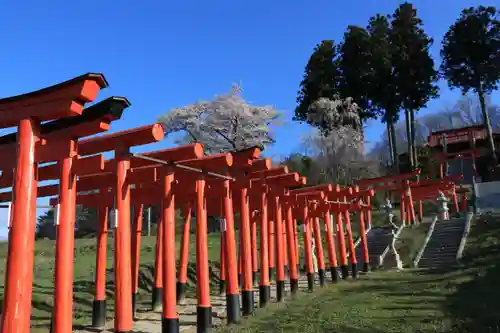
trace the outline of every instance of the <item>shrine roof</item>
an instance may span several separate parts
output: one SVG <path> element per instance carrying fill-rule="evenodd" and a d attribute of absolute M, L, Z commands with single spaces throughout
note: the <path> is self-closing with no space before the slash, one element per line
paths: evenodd
<path fill-rule="evenodd" d="M 53 120 L 71 116 L 81 115 L 85 104 L 94 100 L 100 90 L 107 87 L 108 83 L 102 74 L 94 73 L 88 73 L 69 80 L 44 88 L 20 95 L 3 98 L 0 99 L 0 128 L 17 126 L 21 120 L 31 118 L 35 119 L 40 122 Z"/>
<path fill-rule="evenodd" d="M 449 129 L 434 131 L 429 135 L 434 135 L 453 134 L 466 133 L 472 131 L 479 131 L 484 129 L 486 128 L 482 125 L 475 125 L 471 126 L 468 126 L 459 128 Z"/>
<path fill-rule="evenodd" d="M 130 102 L 124 97 L 114 96 L 92 105 L 84 109 L 82 115 L 74 117 L 61 118 L 57 120 L 50 121 L 40 125 L 40 133 L 42 136 L 58 130 L 77 126 L 84 123 L 96 120 L 101 120 L 109 122 L 120 119 L 123 113 L 124 109 L 130 106 Z M 11 144 L 16 142 L 17 133 L 15 132 L 0 137 L 0 145 Z"/>
<path fill-rule="evenodd" d="M 76 77 L 57 84 L 34 91 L 10 97 L 0 98 L 0 109 L 2 109 L 4 104 L 17 101 L 26 100 L 57 91 L 70 86 L 75 83 L 87 80 L 92 80 L 97 82 L 101 88 L 107 88 L 109 85 L 107 81 L 103 75 L 99 73 L 87 73 Z"/>

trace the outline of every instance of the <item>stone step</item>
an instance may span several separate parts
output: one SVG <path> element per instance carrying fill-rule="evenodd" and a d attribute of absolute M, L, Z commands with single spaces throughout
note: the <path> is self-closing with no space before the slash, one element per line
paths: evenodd
<path fill-rule="evenodd" d="M 376 250 L 381 248 L 385 248 L 389 243 L 390 245 L 390 241 L 384 241 L 386 242 L 381 242 L 374 244 L 370 244 L 369 242 L 368 248 L 371 249 Z"/>
<path fill-rule="evenodd" d="M 461 235 L 463 231 L 463 229 L 458 229 L 460 230 L 434 230 L 433 235 Z"/>
<path fill-rule="evenodd" d="M 437 267 L 446 265 L 455 264 L 456 264 L 456 260 L 423 260 L 422 259 L 421 266 L 419 262 L 419 267 L 429 266 L 433 266 Z"/>
<path fill-rule="evenodd" d="M 454 247 L 454 246 L 458 247 L 460 243 L 461 239 L 455 239 L 452 241 L 448 241 L 444 242 L 438 241 L 431 241 L 427 244 L 427 248 L 443 248 Z"/>
<path fill-rule="evenodd" d="M 447 260 L 451 258 L 456 258 L 456 252 L 450 252 L 448 253 L 437 254 L 435 253 L 428 253 L 423 255 L 421 259 L 422 260 L 426 259 L 439 260 Z"/>
<path fill-rule="evenodd" d="M 434 232 L 438 233 L 442 232 L 457 233 L 461 233 L 463 230 L 463 226 L 458 228 L 456 227 L 439 228 L 435 228 L 434 231 Z"/>
<path fill-rule="evenodd" d="M 448 239 L 431 239 L 428 244 L 428 245 L 437 246 L 441 246 L 439 245 L 446 246 L 451 244 L 455 244 L 460 243 L 461 238 L 452 238 Z"/>
<path fill-rule="evenodd" d="M 461 228 L 454 228 L 452 229 L 450 228 L 434 229 L 434 231 L 436 234 L 445 233 L 455 233 L 459 234 L 463 232 L 463 227 Z"/>
<path fill-rule="evenodd" d="M 454 250 L 446 251 L 439 251 L 441 252 L 434 251 L 424 252 L 423 256 L 422 254 L 422 259 L 425 258 L 440 258 L 451 257 L 455 257 L 458 249 Z"/>
<path fill-rule="evenodd" d="M 421 260 L 426 259 L 441 260 L 446 260 L 450 258 L 456 258 L 456 252 L 449 252 L 451 253 L 443 254 L 436 254 L 434 253 L 426 255 L 424 254 L 421 259 Z"/>
<path fill-rule="evenodd" d="M 368 245 L 368 252 L 370 257 L 382 255 L 392 240 L 392 234 L 388 234 L 387 231 L 378 229 L 371 229 L 368 235 L 367 239 Z M 360 245 L 356 249 L 356 258 L 359 263 L 364 263 L 363 256 L 363 249 Z"/>
<path fill-rule="evenodd" d="M 428 268 L 441 268 L 456 264 L 456 254 L 459 248 L 465 224 L 465 218 L 457 218 L 449 221 L 438 221 L 435 226 L 435 228 L 420 260 L 418 266 Z"/>
<path fill-rule="evenodd" d="M 419 265 L 419 267 L 428 267 L 430 266 L 435 267 L 439 267 L 453 265 L 457 263 L 456 260 L 448 260 L 444 261 L 444 260 L 439 261 L 433 260 L 423 260 L 420 266 L 420 262 Z"/>
<path fill-rule="evenodd" d="M 369 246 L 369 249 L 377 250 L 384 249 L 391 243 L 389 242 L 384 242 L 386 243 L 382 243 L 371 246 Z"/>
<path fill-rule="evenodd" d="M 461 233 L 457 235 L 458 234 L 448 234 L 444 233 L 446 234 L 438 234 L 431 236 L 431 240 L 441 240 L 439 241 L 452 240 L 461 239 L 462 235 Z"/>
<path fill-rule="evenodd" d="M 382 243 L 372 244 L 369 243 L 368 248 L 371 249 L 377 249 L 386 247 L 389 243 L 390 242 L 380 242 Z M 360 247 L 359 245 L 357 249 L 362 249 L 361 245 Z"/>
<path fill-rule="evenodd" d="M 452 252 L 456 253 L 458 251 L 458 247 L 455 247 L 451 248 L 451 247 L 448 249 L 434 249 L 430 248 L 426 250 L 428 251 L 424 251 L 423 255 L 430 254 L 430 253 L 435 254 L 437 254 L 454 253 Z"/>
<path fill-rule="evenodd" d="M 426 250 L 436 250 L 448 248 L 458 248 L 459 246 L 460 241 L 456 241 L 458 242 L 444 244 L 442 243 L 427 244 Z"/>
<path fill-rule="evenodd" d="M 462 233 L 458 234 L 448 233 L 445 233 L 441 234 L 436 234 L 431 237 L 436 240 L 454 239 L 459 239 L 462 237 Z"/>
<path fill-rule="evenodd" d="M 443 248 L 458 247 L 460 243 L 460 240 L 458 239 L 453 242 L 441 243 L 443 242 L 429 242 L 427 245 L 426 249 L 438 249 Z"/>
<path fill-rule="evenodd" d="M 463 226 L 461 227 L 457 227 L 453 226 L 455 227 L 450 227 L 436 228 L 435 227 L 434 232 L 455 232 L 459 233 L 463 231 Z"/>
<path fill-rule="evenodd" d="M 427 248 L 434 248 L 447 247 L 451 247 L 458 246 L 459 243 L 460 245 L 460 239 L 456 239 L 453 241 L 448 242 L 432 241 L 427 244 Z"/>
<path fill-rule="evenodd" d="M 424 268 L 436 270 L 440 269 L 447 268 L 455 266 L 456 263 L 437 263 L 429 264 L 423 263 L 425 264 L 419 265 L 420 268 Z"/>
<path fill-rule="evenodd" d="M 461 238 L 455 238 L 439 240 L 435 240 L 431 238 L 431 239 L 427 244 L 427 246 L 440 247 L 447 247 L 460 244 Z"/>
<path fill-rule="evenodd" d="M 423 256 L 427 256 L 426 257 L 430 255 L 435 256 L 444 256 L 454 254 L 456 254 L 458 250 L 458 248 L 454 249 L 445 250 L 437 251 L 432 251 L 424 252 Z"/>
<path fill-rule="evenodd" d="M 433 235 L 461 235 L 463 231 L 463 229 L 459 229 L 461 230 L 440 230 L 436 231 L 436 229 L 433 233 Z"/>

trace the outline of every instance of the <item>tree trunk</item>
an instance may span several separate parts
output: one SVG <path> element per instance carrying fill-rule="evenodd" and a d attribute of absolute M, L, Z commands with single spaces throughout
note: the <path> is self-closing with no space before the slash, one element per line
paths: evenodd
<path fill-rule="evenodd" d="M 407 159 L 409 164 L 410 170 L 413 170 L 414 165 L 413 160 L 412 136 L 411 126 L 410 111 L 407 109 L 405 109 L 405 121 L 407 136 L 407 145 L 408 149 L 407 154 Z"/>
<path fill-rule="evenodd" d="M 482 112 L 484 125 L 486 127 L 487 131 L 489 146 L 492 156 L 492 161 L 495 166 L 496 166 L 498 162 L 496 156 L 495 147 L 492 130 L 491 123 L 487 109 L 485 101 L 484 92 L 482 88 L 482 83 L 480 83 L 478 91 L 478 94 Z"/>
<path fill-rule="evenodd" d="M 389 125 L 392 138 L 392 148 L 391 146 L 394 161 L 393 166 L 396 173 L 397 174 L 399 174 L 400 170 L 399 165 L 399 157 L 397 151 L 397 145 L 395 133 L 394 123 L 392 119 L 389 121 Z"/>
<path fill-rule="evenodd" d="M 389 148 L 389 162 L 391 166 L 391 168 L 394 164 L 394 159 L 393 150 L 392 148 L 394 143 L 393 141 L 393 137 L 390 125 L 388 121 L 386 124 L 387 128 L 387 132 Z"/>
<path fill-rule="evenodd" d="M 418 154 L 418 150 L 416 144 L 416 125 L 415 114 L 414 110 L 410 110 L 411 130 L 411 140 L 413 152 L 413 160 L 415 169 L 419 168 Z"/>

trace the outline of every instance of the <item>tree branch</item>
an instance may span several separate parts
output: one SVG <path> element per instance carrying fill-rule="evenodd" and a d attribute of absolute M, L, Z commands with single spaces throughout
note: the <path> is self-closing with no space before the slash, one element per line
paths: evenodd
<path fill-rule="evenodd" d="M 221 131 L 215 128 L 212 128 L 212 130 L 218 134 L 228 142 L 235 150 L 237 149 L 236 145 L 233 140 L 232 140 Z"/>

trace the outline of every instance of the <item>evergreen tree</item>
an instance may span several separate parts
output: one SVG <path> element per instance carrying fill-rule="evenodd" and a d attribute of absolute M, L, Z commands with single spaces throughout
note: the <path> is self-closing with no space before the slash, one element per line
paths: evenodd
<path fill-rule="evenodd" d="M 438 77 L 437 72 L 434 68 L 434 62 L 429 52 L 429 49 L 433 42 L 431 38 L 427 36 L 422 27 L 423 21 L 417 17 L 417 11 L 410 2 L 402 3 L 392 16 L 391 27 L 389 31 L 389 40 L 393 54 L 392 61 L 394 69 L 394 75 L 395 85 L 398 95 L 401 96 L 402 107 L 405 111 L 406 119 L 406 129 L 408 141 L 408 152 L 409 164 L 411 168 L 415 167 L 418 159 L 416 154 L 415 143 L 415 112 L 425 106 L 431 98 L 437 97 L 438 91 L 436 83 Z"/>
<path fill-rule="evenodd" d="M 339 48 L 339 60 L 338 64 L 339 73 L 338 88 L 339 94 L 342 99 L 352 98 L 357 103 L 360 108 L 360 117 L 361 121 L 376 117 L 376 114 L 371 107 L 369 96 L 369 89 L 371 81 L 370 68 L 370 35 L 365 29 L 357 26 L 349 26 L 346 33 L 344 35 L 344 39 Z"/>
<path fill-rule="evenodd" d="M 460 88 L 464 94 L 471 90 L 477 93 L 480 101 L 484 124 L 487 130 L 492 157 L 494 164 L 498 162 L 495 151 L 491 125 L 485 101 L 485 96 L 498 88 L 498 82 L 500 78 L 500 30 L 499 11 L 494 7 L 480 6 L 476 8 L 472 7 L 463 10 L 459 18 L 449 29 L 442 42 L 441 57 L 442 57 L 441 72 L 451 88 Z"/>
<path fill-rule="evenodd" d="M 54 209 L 48 209 L 45 213 L 41 215 L 37 218 L 36 231 L 36 238 L 38 239 L 42 238 L 46 238 L 54 240 L 56 239 L 56 230 L 54 220 L 55 216 Z"/>
<path fill-rule="evenodd" d="M 97 230 L 98 224 L 97 213 L 95 209 L 84 208 L 79 205 L 76 206 L 75 225 L 75 237 L 77 238 L 91 236 L 95 235 Z M 36 235 L 37 238 L 43 238 L 56 239 L 55 213 L 56 207 L 48 210 L 37 218 Z"/>
<path fill-rule="evenodd" d="M 390 28 L 388 16 L 377 15 L 371 18 L 367 30 L 370 35 L 370 81 L 369 96 L 373 109 L 378 111 L 382 115 L 381 119 L 387 126 L 388 138 L 390 149 L 390 159 L 392 164 L 397 169 L 394 171 L 398 172 L 398 168 L 397 150 L 395 142 L 395 133 L 394 124 L 398 121 L 401 102 L 401 97 L 398 93 L 394 72 L 393 61 L 393 52 L 389 38 Z"/>
<path fill-rule="evenodd" d="M 283 159 L 280 164 L 287 166 L 290 172 L 297 172 L 301 175 L 306 177 L 309 179 L 312 174 L 312 171 L 314 167 L 314 160 L 309 156 L 298 153 L 292 153 L 292 154 Z"/>
<path fill-rule="evenodd" d="M 336 94 L 338 70 L 337 67 L 337 48 L 333 40 L 325 40 L 316 46 L 306 66 L 304 76 L 300 86 L 297 99 L 297 106 L 295 110 L 295 115 L 293 119 L 299 121 L 304 121 L 310 123 L 307 116 L 312 103 L 322 97 L 333 99 Z"/>
<path fill-rule="evenodd" d="M 76 205 L 75 228 L 75 237 L 79 238 L 84 237 L 92 236 L 96 235 L 98 228 L 98 223 L 97 210 L 92 208 L 86 208 L 80 205 Z"/>

